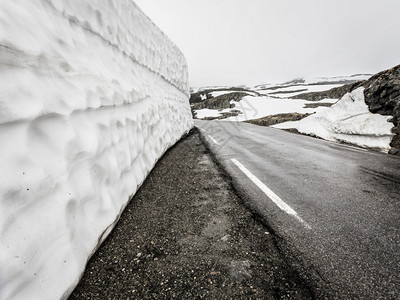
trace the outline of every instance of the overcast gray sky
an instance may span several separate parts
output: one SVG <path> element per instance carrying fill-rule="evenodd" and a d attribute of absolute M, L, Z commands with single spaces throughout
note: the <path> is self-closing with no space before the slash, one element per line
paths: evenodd
<path fill-rule="evenodd" d="M 304 76 L 327 76 L 350 75 L 357 73 L 374 73 L 400 64 L 400 0 L 173 0 L 134 0 L 139 6 L 179 47 L 187 59 L 191 86 L 252 84 L 281 82 Z"/>

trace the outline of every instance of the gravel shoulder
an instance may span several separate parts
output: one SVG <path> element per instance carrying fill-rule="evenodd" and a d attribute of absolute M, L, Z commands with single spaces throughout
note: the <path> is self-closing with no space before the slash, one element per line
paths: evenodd
<path fill-rule="evenodd" d="M 276 239 L 273 233 L 267 230 L 252 212 L 245 208 L 241 200 L 234 191 L 229 180 L 214 162 L 208 151 L 201 141 L 195 128 L 163 156 L 126 208 L 113 231 L 90 260 L 81 281 L 68 299 L 310 299 L 314 298 L 310 289 L 292 268 L 286 262 L 276 245 Z"/>

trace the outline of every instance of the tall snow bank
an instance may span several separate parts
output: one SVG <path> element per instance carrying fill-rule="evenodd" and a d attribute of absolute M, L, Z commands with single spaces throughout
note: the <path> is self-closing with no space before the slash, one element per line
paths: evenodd
<path fill-rule="evenodd" d="M 277 128 L 296 128 L 300 133 L 313 134 L 324 139 L 334 141 L 341 141 L 365 147 L 378 149 L 387 153 L 390 148 L 389 144 L 393 136 L 391 132 L 393 124 L 388 122 L 389 117 L 370 113 L 364 101 L 364 88 L 361 87 L 345 95 L 335 104 L 328 109 L 317 111 L 317 113 L 299 121 L 288 122 L 271 126 Z"/>
<path fill-rule="evenodd" d="M 188 100 L 189 92 L 185 59 L 177 47 L 129 0 L 28 0 L 0 1 L 0 4 L 0 187 L 0 299 L 56 299 L 68 296 L 76 284 L 89 257 L 108 234 L 129 200 L 162 154 L 193 126 Z"/>

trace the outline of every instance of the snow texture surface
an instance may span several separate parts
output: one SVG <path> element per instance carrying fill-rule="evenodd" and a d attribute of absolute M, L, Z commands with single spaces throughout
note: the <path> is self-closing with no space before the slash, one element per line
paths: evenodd
<path fill-rule="evenodd" d="M 57 299 L 67 297 L 77 283 L 88 259 L 110 231 L 129 200 L 162 154 L 193 126 L 188 99 L 189 95 L 186 61 L 178 48 L 129 0 L 28 0 L 0 1 L 0 165 L 0 299 Z"/>
<path fill-rule="evenodd" d="M 393 136 L 391 130 L 394 124 L 387 121 L 391 116 L 383 116 L 369 112 L 368 107 L 365 103 L 364 98 L 364 88 L 360 87 L 352 92 L 345 95 L 336 103 L 331 108 L 317 111 L 315 114 L 301 120 L 300 121 L 288 122 L 271 126 L 277 128 L 296 128 L 299 132 L 307 134 L 312 134 L 327 140 L 343 142 L 354 144 L 363 147 L 373 148 L 387 153 L 390 149 L 389 144 Z"/>

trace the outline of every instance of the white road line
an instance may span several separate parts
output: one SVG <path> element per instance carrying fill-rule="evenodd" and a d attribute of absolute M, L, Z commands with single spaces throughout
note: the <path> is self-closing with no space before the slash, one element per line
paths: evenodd
<path fill-rule="evenodd" d="M 304 225 L 307 229 L 311 229 L 311 226 L 306 223 L 300 216 L 298 216 L 297 212 L 294 210 L 288 205 L 278 196 L 254 175 L 245 167 L 238 161 L 235 159 L 231 159 L 232 162 L 258 187 L 282 210 L 288 214 L 293 216 Z"/>
<path fill-rule="evenodd" d="M 202 128 L 199 129 L 204 133 L 207 132 Z"/>
<path fill-rule="evenodd" d="M 220 145 L 220 143 L 214 139 L 211 135 L 208 135 L 208 136 L 216 145 Z"/>

